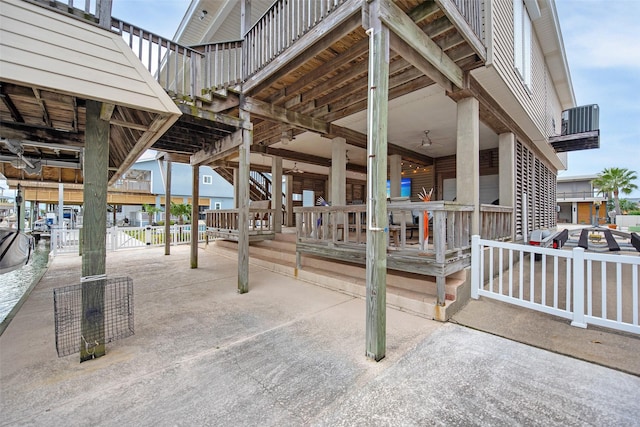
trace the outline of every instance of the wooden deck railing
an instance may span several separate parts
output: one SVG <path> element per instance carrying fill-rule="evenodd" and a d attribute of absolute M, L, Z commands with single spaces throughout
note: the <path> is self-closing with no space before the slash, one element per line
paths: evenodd
<path fill-rule="evenodd" d="M 482 34 L 483 10 L 483 1 L 479 0 L 453 0 L 453 3 L 469 25 L 477 37 L 481 40 L 483 40 Z"/>
<path fill-rule="evenodd" d="M 214 237 L 228 238 L 232 240 L 237 240 L 240 225 L 239 220 L 239 209 L 228 209 L 224 210 L 209 210 L 205 211 L 205 221 L 208 234 Z M 249 208 L 249 222 L 248 224 L 250 236 L 264 234 L 274 234 L 274 229 L 273 224 L 274 210 L 266 208 Z"/>
<path fill-rule="evenodd" d="M 226 86 L 236 84 L 242 81 L 242 41 L 235 41 L 200 45 L 193 47 L 188 47 L 163 38 L 158 35 L 116 18 L 112 18 L 112 29 L 120 34 L 148 71 L 152 73 L 163 88 L 174 97 L 181 98 L 187 97 L 193 99 L 206 93 Z"/>
<path fill-rule="evenodd" d="M 242 71 L 243 45 L 243 40 L 207 44 L 193 47 L 193 49 L 204 54 L 204 63 L 202 83 L 204 90 L 215 90 L 241 83 L 243 79 Z"/>
<path fill-rule="evenodd" d="M 481 238 L 489 240 L 499 240 L 503 241 L 512 239 L 513 208 L 508 206 L 499 206 L 482 204 L 480 211 L 480 222 Z"/>
<path fill-rule="evenodd" d="M 188 47 L 172 41 L 116 18 L 111 17 L 111 29 L 120 33 L 136 55 L 166 91 L 176 98 L 195 98 L 224 87 L 241 83 L 265 66 L 348 0 L 277 0 L 246 34 L 243 40 L 207 44 Z M 52 6 L 61 11 L 96 22 L 102 10 L 110 10 L 110 0 L 95 3 L 88 0 L 75 0 L 77 4 L 83 4 L 84 9 L 75 8 L 74 0 L 52 1 L 44 0 L 33 0 L 48 6 Z M 441 0 L 453 4 L 478 37 L 482 40 L 482 15 L 481 0 Z"/>
<path fill-rule="evenodd" d="M 261 69 L 283 51 L 289 47 L 298 39 L 347 0 L 277 0 L 245 35 L 244 42 L 246 59 L 244 73 L 245 79 Z"/>
<path fill-rule="evenodd" d="M 411 252 L 436 256 L 436 262 L 443 262 L 447 256 L 468 249 L 471 243 L 470 221 L 473 207 L 450 202 L 437 201 L 424 203 L 388 203 L 389 218 L 393 218 L 388 227 L 389 243 L 389 252 Z M 325 245 L 352 247 L 365 244 L 367 227 L 365 205 L 350 205 L 352 206 L 306 207 L 295 208 L 298 242 Z M 424 211 L 429 212 L 432 225 L 429 239 L 425 241 Z M 416 216 L 419 222 L 413 221 Z"/>
<path fill-rule="evenodd" d="M 109 190 L 120 191 L 143 192 L 151 193 L 151 181 L 147 180 L 125 179 L 118 179 L 113 185 L 109 187 Z"/>

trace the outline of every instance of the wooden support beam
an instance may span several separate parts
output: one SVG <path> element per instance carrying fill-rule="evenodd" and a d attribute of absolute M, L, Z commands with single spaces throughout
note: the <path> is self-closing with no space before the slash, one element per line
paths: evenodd
<path fill-rule="evenodd" d="M 457 30 L 473 49 L 482 61 L 486 61 L 486 48 L 480 38 L 475 33 L 458 8 L 453 0 L 435 0 L 435 2 L 442 9 L 444 13 L 455 26 Z"/>
<path fill-rule="evenodd" d="M 399 7 L 394 4 L 392 0 L 380 0 L 378 11 L 380 19 L 390 30 L 427 61 L 439 72 L 459 88 L 463 88 L 463 72 L 442 50 L 431 38 L 424 33 L 422 29 L 415 24 L 410 17 L 405 14 Z M 428 76 L 437 81 L 439 81 L 428 74 Z M 410 58 L 405 58 L 410 62 Z"/>
<path fill-rule="evenodd" d="M 367 127 L 368 143 L 368 158 L 367 179 L 368 183 L 367 200 L 367 215 L 368 219 L 366 253 L 366 356 L 377 362 L 386 356 L 386 294 L 387 260 L 386 249 L 388 233 L 388 222 L 386 200 L 387 156 L 388 87 L 389 83 L 389 29 L 381 23 L 379 15 L 381 0 L 375 0 L 370 4 L 369 15 L 371 28 L 370 33 L 368 103 Z"/>
<path fill-rule="evenodd" d="M 319 156 L 296 152 L 294 151 L 263 146 L 254 144 L 251 147 L 251 153 L 260 153 L 284 159 L 298 162 L 326 167 L 331 167 L 331 159 Z M 350 171 L 360 173 L 366 173 L 366 167 L 350 163 L 347 166 L 347 170 Z"/>
<path fill-rule="evenodd" d="M 116 104 L 103 103 L 102 106 L 100 114 L 100 119 L 105 121 L 110 122 L 114 111 L 116 106 L 114 105 Z"/>
<path fill-rule="evenodd" d="M 273 157 L 272 160 L 272 171 L 271 169 L 272 182 L 275 183 L 272 187 L 272 200 L 271 205 L 274 210 L 273 219 L 273 228 L 275 233 L 282 233 L 282 224 L 283 220 L 282 209 L 283 202 L 282 201 L 282 175 L 283 171 L 282 166 L 282 157 Z"/>
<path fill-rule="evenodd" d="M 406 61 L 410 63 L 419 70 L 446 90 L 448 91 L 452 90 L 452 84 L 447 77 L 443 74 L 432 64 L 418 52 L 396 35 L 391 33 L 390 40 L 392 49 L 403 57 Z"/>
<path fill-rule="evenodd" d="M 190 267 L 193 269 L 198 267 L 198 246 L 199 224 L 199 165 L 192 165 L 192 195 L 191 218 L 191 231 L 190 254 Z"/>
<path fill-rule="evenodd" d="M 245 128 L 244 127 L 242 132 L 242 143 L 239 148 L 239 171 L 238 173 L 239 183 L 235 184 L 239 187 L 238 194 L 238 220 L 240 225 L 238 232 L 238 293 L 242 294 L 249 291 L 249 211 L 250 189 L 250 146 L 252 145 L 253 131 Z M 249 123 L 251 117 L 248 111 L 240 109 L 240 119 Z"/>
<path fill-rule="evenodd" d="M 109 122 L 100 119 L 101 102 L 87 100 L 86 105 L 86 111 L 84 187 L 83 195 L 84 209 L 83 225 L 82 286 L 82 320 L 80 350 L 80 362 L 103 356 L 105 352 L 104 305 L 104 294 L 106 266 L 106 218 L 109 142 Z M 98 280 L 83 280 L 94 278 Z"/>
<path fill-rule="evenodd" d="M 420 4 L 410 11 L 408 15 L 414 22 L 418 22 L 437 12 L 439 8 L 437 3 L 433 1 L 428 1 Z"/>
<path fill-rule="evenodd" d="M 122 120 L 116 119 L 111 118 L 110 122 L 112 125 L 138 130 L 145 132 L 149 129 L 149 126 L 142 124 L 135 123 Z"/>
<path fill-rule="evenodd" d="M 209 146 L 191 155 L 190 160 L 190 165 L 195 166 L 212 162 L 223 158 L 236 151 L 243 143 L 243 137 L 242 139 L 243 131 L 239 130 L 227 136 L 222 139 L 210 142 Z"/>
<path fill-rule="evenodd" d="M 306 130 L 322 134 L 328 133 L 328 124 L 321 120 L 293 111 L 249 97 L 241 100 L 241 108 L 253 115 Z"/>
<path fill-rule="evenodd" d="M 274 94 L 267 99 L 271 103 L 276 103 L 277 100 L 289 97 L 327 74 L 332 72 L 347 64 L 366 53 L 368 48 L 368 39 L 363 39 L 333 59 L 325 63 L 308 73 L 306 73 L 297 80 Z"/>
<path fill-rule="evenodd" d="M 172 162 L 172 158 L 165 154 L 165 162 L 166 166 L 165 177 L 165 241 L 165 255 L 170 255 L 171 233 L 171 226 L 170 222 L 171 216 L 171 200 Z"/>
<path fill-rule="evenodd" d="M 190 105 L 183 104 L 179 104 L 178 107 L 181 111 L 184 114 L 201 118 L 206 120 L 223 124 L 238 128 L 243 128 L 243 126 L 247 126 L 252 130 L 252 124 L 243 122 L 239 119 L 235 117 L 224 114 L 201 109 Z"/>
<path fill-rule="evenodd" d="M 19 111 L 11 99 L 8 93 L 5 85 L 0 84 L 0 97 L 5 105 L 9 111 L 13 120 L 20 123 L 24 123 L 24 119 L 21 115 Z"/>
<path fill-rule="evenodd" d="M 47 108 L 44 101 L 41 97 L 40 93 L 41 93 L 39 89 L 35 88 L 33 88 L 33 92 L 36 99 L 41 109 L 43 116 L 43 121 L 47 127 L 53 127 L 52 124 L 50 117 L 48 113 Z"/>

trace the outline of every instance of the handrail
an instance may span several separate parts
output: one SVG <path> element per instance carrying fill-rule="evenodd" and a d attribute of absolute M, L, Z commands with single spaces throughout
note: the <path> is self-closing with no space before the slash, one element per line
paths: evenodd
<path fill-rule="evenodd" d="M 167 39 L 129 23 L 116 18 L 112 18 L 112 29 L 121 35 L 125 41 L 147 69 L 167 92 L 177 98 L 186 97 L 193 99 L 208 92 L 222 88 L 228 85 L 239 84 L 242 80 L 242 41 L 234 41 L 204 44 L 192 47 L 185 46 Z"/>
<path fill-rule="evenodd" d="M 583 191 L 570 191 L 562 192 L 556 191 L 556 198 L 559 199 L 573 198 L 578 199 L 594 199 L 598 198 L 602 199 L 606 199 L 608 195 L 604 194 L 604 195 L 596 190 L 587 190 Z"/>
<path fill-rule="evenodd" d="M 460 13 L 480 40 L 482 40 L 482 12 L 483 8 L 481 2 L 477 0 L 453 0 L 453 2 Z"/>
<path fill-rule="evenodd" d="M 120 34 L 148 71 L 153 74 L 156 80 L 165 90 L 176 97 L 187 96 L 194 98 L 200 93 L 202 86 L 200 80 L 199 71 L 202 67 L 201 63 L 205 55 L 189 47 L 165 39 L 161 36 L 119 19 L 113 17 L 111 23 L 112 30 Z"/>
<path fill-rule="evenodd" d="M 205 44 L 191 47 L 193 49 L 204 54 L 203 88 L 206 90 L 214 90 L 223 88 L 229 85 L 239 84 L 243 81 L 242 70 L 242 56 L 243 40 L 236 40 L 223 42 Z"/>
<path fill-rule="evenodd" d="M 482 204 L 480 208 L 480 222 L 481 238 L 491 240 L 511 240 L 513 231 L 513 207 L 505 206 Z"/>
<path fill-rule="evenodd" d="M 245 80 L 269 63 L 277 56 L 347 0 L 277 0 L 249 30 L 244 37 L 244 48 L 245 60 L 243 74 Z"/>
<path fill-rule="evenodd" d="M 437 263 L 444 263 L 448 255 L 457 253 L 469 249 L 471 242 L 470 226 L 473 206 L 463 205 L 451 202 L 436 201 L 423 203 L 400 202 L 387 204 L 388 214 L 393 214 L 394 222 L 386 227 L 389 237 L 388 250 L 393 251 L 403 251 L 434 255 Z M 296 215 L 297 242 L 325 245 L 350 247 L 366 243 L 366 205 L 347 205 L 345 206 L 333 206 L 295 207 L 294 211 Z M 425 241 L 425 234 L 424 211 L 430 212 L 433 222 L 433 231 L 431 240 Z M 415 216 L 420 220 L 417 224 L 413 221 Z M 411 243 L 409 236 L 415 236 Z"/>

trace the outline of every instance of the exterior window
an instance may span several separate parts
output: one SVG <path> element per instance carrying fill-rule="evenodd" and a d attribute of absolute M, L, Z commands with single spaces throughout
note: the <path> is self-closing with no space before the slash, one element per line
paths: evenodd
<path fill-rule="evenodd" d="M 531 41 L 532 33 L 531 20 L 528 12 L 524 4 L 523 0 L 513 0 L 514 10 L 514 66 L 527 88 L 531 87 Z"/>
<path fill-rule="evenodd" d="M 202 176 L 203 184 L 206 184 L 211 185 L 212 183 L 212 176 L 210 175 L 204 175 Z"/>
<path fill-rule="evenodd" d="M 214 204 L 214 208 L 215 210 L 219 210 L 222 209 L 222 203 L 220 202 L 215 202 Z"/>

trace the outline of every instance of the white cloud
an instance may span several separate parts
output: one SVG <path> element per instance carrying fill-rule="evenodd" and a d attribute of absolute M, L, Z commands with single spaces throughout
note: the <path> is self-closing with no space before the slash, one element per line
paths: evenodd
<path fill-rule="evenodd" d="M 558 0 L 556 4 L 559 13 L 565 46 L 572 67 L 599 68 L 613 68 L 618 67 L 640 69 L 640 52 L 638 31 L 640 19 L 640 2 L 636 0 L 611 0 L 606 2 L 578 0 Z"/>

